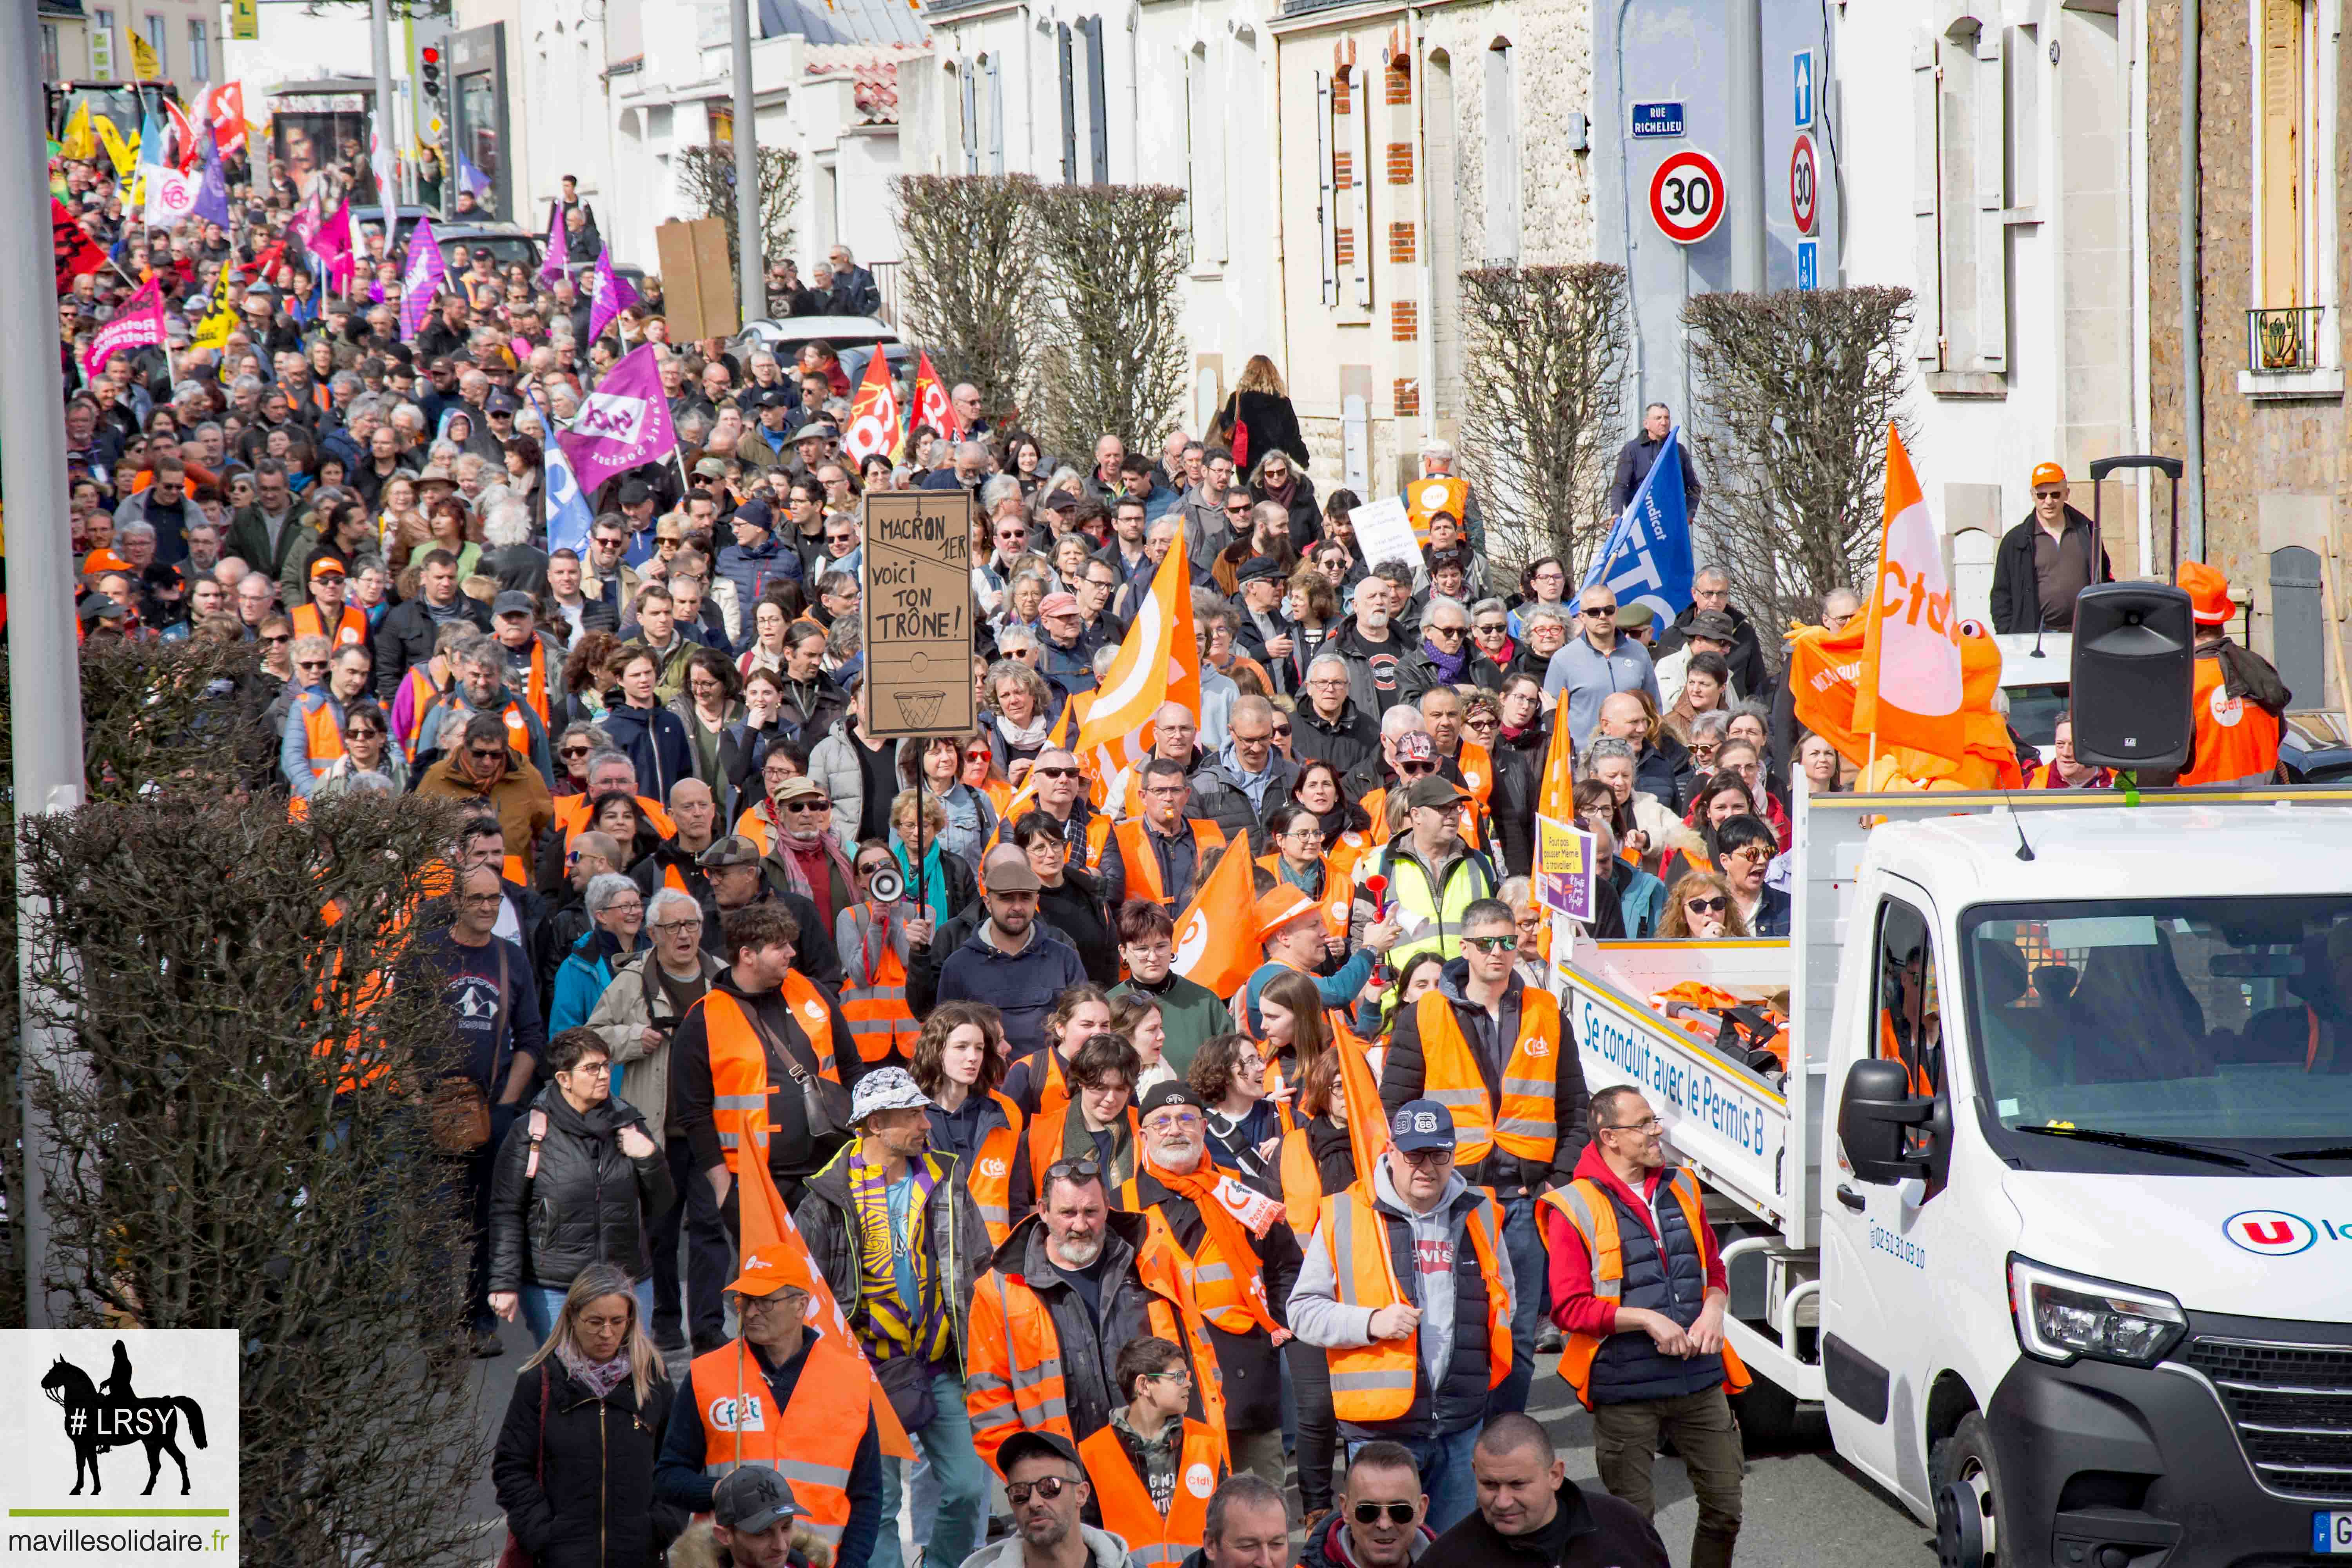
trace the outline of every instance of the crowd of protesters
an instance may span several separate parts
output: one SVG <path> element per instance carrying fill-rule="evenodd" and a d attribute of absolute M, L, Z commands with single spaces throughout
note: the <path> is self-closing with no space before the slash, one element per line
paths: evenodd
<path fill-rule="evenodd" d="M 1663 1430 L 1699 1495 L 1695 1563 L 1727 1563 L 1740 1523 L 1740 1458 L 1716 1238 L 1638 1092 L 1586 1092 L 1529 885 L 1534 814 L 1558 729 L 1575 759 L 1574 813 L 1601 847 L 1595 937 L 1786 936 L 1790 780 L 1846 788 L 1853 765 L 1794 722 L 1777 648 L 1710 566 L 1671 623 L 1548 555 L 1506 571 L 1443 444 L 1419 455 L 1447 503 L 1415 502 L 1418 560 L 1363 560 L 1348 489 L 1323 490 L 1275 366 L 1257 359 L 1210 431 L 1105 432 L 1087 452 L 1060 453 L 954 388 L 955 432 L 912 428 L 899 455 L 844 456 L 850 378 L 834 352 L 668 342 L 657 286 L 593 342 L 577 281 L 460 254 L 420 331 L 401 335 L 397 244 L 362 225 L 359 276 L 338 294 L 299 237 L 300 206 L 337 195 L 231 157 L 232 224 L 142 230 L 105 166 L 63 163 L 67 206 L 110 260 L 61 287 L 59 345 L 84 636 L 255 643 L 242 699 L 254 784 L 296 809 L 338 791 L 410 792 L 467 803 L 449 930 L 434 940 L 488 1136 L 452 1153 L 476 1218 L 469 1331 L 486 1356 L 515 1319 L 540 1346 L 517 1380 L 494 1474 L 519 1549 L 537 1563 L 902 1563 L 902 1529 L 934 1564 L 1287 1563 L 1385 1568 L 1405 1563 L 1663 1563 L 1649 1471 Z M 977 729 L 898 740 L 872 736 L 860 638 L 860 498 L 908 487 L 971 495 Z M 1189 563 L 1201 700 L 1154 714 L 1149 755 L 1111 777 L 1071 749 L 1070 704 L 1094 689 L 1179 541 Z M 600 487 L 585 548 L 549 548 L 546 446 L 628 343 L 658 347 L 679 451 Z M 856 1360 L 809 1313 L 811 1279 L 741 1244 L 746 1160 L 764 1165 L 921 1459 L 882 1455 Z M 1177 973 L 1177 925 L 1224 847 L 1247 834 L 1255 861 L 1247 921 L 1264 963 L 1230 996 Z M 1578 1488 L 1525 1409 L 1549 1355 L 1595 1417 L 1604 1493 Z M 92 331 L 152 277 L 170 307 L 166 342 L 80 370 Z M 871 277 L 836 251 L 813 290 L 784 265 L 770 279 L 784 310 L 870 305 Z M 2100 787 L 2062 741 L 2047 787 Z M 566 182 L 574 259 L 602 244 Z M 1832 632 L 1861 608 L 1843 591 L 1821 605 Z"/>

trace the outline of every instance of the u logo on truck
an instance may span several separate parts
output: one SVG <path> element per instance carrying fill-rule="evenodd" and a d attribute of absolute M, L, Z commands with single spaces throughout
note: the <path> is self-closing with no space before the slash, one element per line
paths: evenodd
<path fill-rule="evenodd" d="M 2314 1246 L 2317 1237 L 2317 1228 L 2301 1216 L 2281 1211 L 2250 1210 L 2233 1215 L 2224 1221 L 2225 1235 L 2232 1243 L 2245 1250 L 2263 1256 L 2283 1257 L 2298 1253 Z"/>

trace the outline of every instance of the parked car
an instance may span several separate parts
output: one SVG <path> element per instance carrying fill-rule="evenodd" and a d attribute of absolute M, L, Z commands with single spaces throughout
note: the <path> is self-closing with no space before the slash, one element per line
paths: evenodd
<path fill-rule="evenodd" d="M 893 377 L 911 380 L 916 363 L 916 348 L 902 342 L 892 328 L 871 317 L 811 316 L 754 321 L 742 330 L 730 346 L 741 351 L 764 346 L 788 365 L 806 342 L 821 341 L 833 346 L 853 386 L 862 376 L 877 345 L 887 354 Z"/>
<path fill-rule="evenodd" d="M 541 264 L 541 237 L 504 220 L 436 227 L 435 234 L 445 261 L 455 272 L 454 250 L 462 244 L 471 253 L 488 250 L 497 270 L 503 272 L 509 266 L 519 262 L 535 273 Z"/>

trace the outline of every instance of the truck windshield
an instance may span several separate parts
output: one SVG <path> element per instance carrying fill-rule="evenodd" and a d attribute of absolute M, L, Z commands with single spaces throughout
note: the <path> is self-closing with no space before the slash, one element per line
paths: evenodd
<path fill-rule="evenodd" d="M 2177 898 L 2139 901 L 1979 907 L 1962 917 L 1962 957 L 1985 1109 L 2002 1129 L 2096 1137 L 2162 1156 L 2162 1141 L 2193 1141 L 2255 1157 L 2338 1169 L 2352 1162 L 2352 895 L 2315 898 Z"/>

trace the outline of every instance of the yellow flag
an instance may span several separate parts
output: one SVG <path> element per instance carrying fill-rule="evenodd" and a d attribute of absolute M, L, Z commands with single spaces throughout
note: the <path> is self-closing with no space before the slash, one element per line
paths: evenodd
<path fill-rule="evenodd" d="M 194 347 L 199 349 L 220 349 L 225 347 L 231 332 L 238 324 L 239 317 L 232 300 L 232 288 L 235 268 L 225 264 L 222 268 L 210 310 L 196 326 L 192 342 Z"/>
<path fill-rule="evenodd" d="M 142 80 L 160 79 L 163 73 L 154 47 L 149 41 L 135 31 L 129 33 L 129 43 L 133 69 L 134 79 Z"/>
<path fill-rule="evenodd" d="M 103 145 L 119 176 L 128 176 L 135 165 L 135 155 L 131 146 L 125 142 L 120 132 L 109 117 L 100 113 L 93 118 L 98 137 Z"/>
<path fill-rule="evenodd" d="M 66 126 L 61 144 L 63 157 L 88 161 L 96 155 L 96 144 L 90 121 L 89 105 L 87 100 L 77 105 Z"/>

